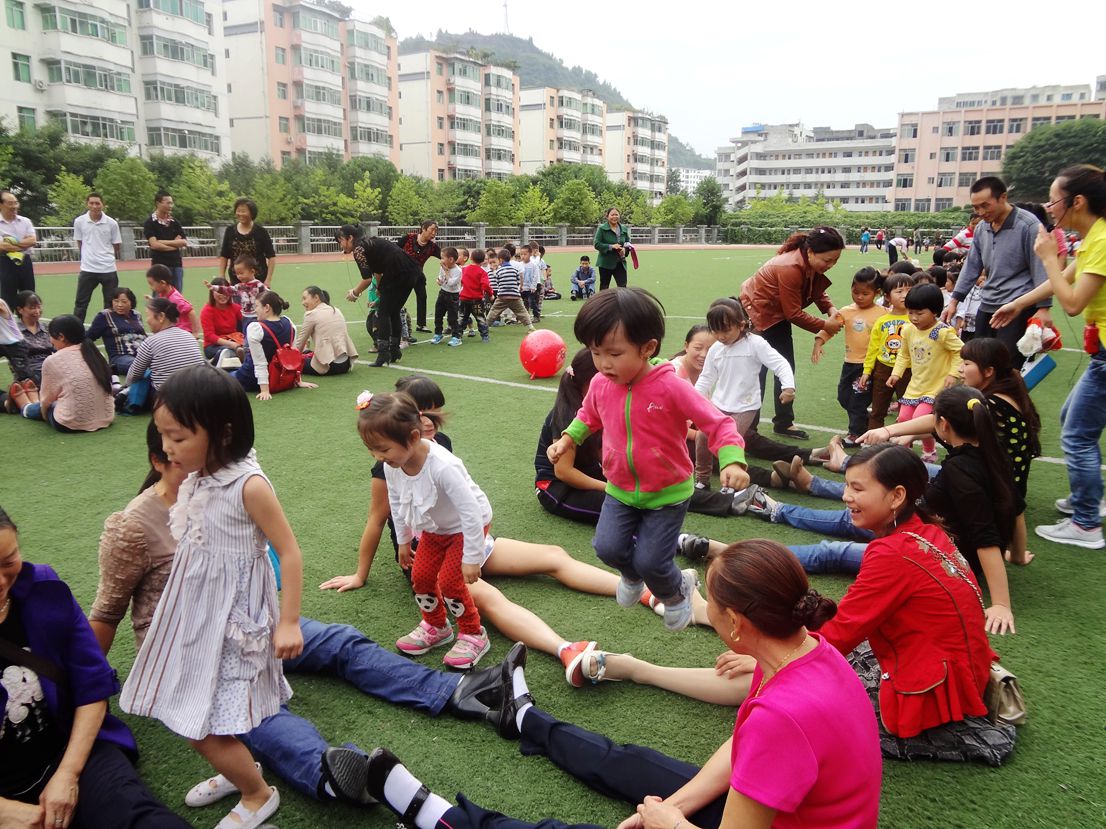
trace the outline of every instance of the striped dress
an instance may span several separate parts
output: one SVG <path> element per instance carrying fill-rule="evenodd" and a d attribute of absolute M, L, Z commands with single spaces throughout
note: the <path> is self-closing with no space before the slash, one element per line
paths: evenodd
<path fill-rule="evenodd" d="M 273 654 L 272 633 L 279 616 L 274 573 L 267 556 L 267 542 L 244 508 L 242 497 L 245 482 L 255 475 L 266 479 L 252 450 L 248 457 L 203 477 L 194 472 L 185 481 L 170 515 L 170 528 L 178 546 L 170 576 L 139 654 L 122 691 L 120 706 L 128 713 L 160 719 L 170 730 L 192 740 L 211 734 L 234 735 L 251 731 L 292 695 L 283 675 L 281 662 Z"/>

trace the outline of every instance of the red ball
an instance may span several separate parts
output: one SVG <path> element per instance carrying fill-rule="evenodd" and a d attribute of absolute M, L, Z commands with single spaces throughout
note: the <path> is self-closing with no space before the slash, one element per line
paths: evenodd
<path fill-rule="evenodd" d="M 558 373 L 565 364 L 567 353 L 565 342 L 557 333 L 545 329 L 535 331 L 527 335 L 520 344 L 519 355 L 520 362 L 532 379 L 550 377 Z"/>

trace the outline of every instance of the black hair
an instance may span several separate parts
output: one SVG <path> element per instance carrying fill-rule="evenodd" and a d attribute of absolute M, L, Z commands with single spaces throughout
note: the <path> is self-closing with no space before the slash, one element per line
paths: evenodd
<path fill-rule="evenodd" d="M 68 344 L 80 346 L 81 356 L 99 386 L 109 395 L 112 390 L 112 374 L 107 362 L 92 340 L 86 338 L 84 325 L 78 317 L 68 314 L 51 318 L 47 329 L 50 336 L 56 338 L 64 338 Z"/>
<path fill-rule="evenodd" d="M 1047 231 L 1051 232 L 1054 227 L 1043 205 L 1037 202 L 1017 202 L 1013 205 L 1034 215 Z"/>
<path fill-rule="evenodd" d="M 478 265 L 484 262 L 486 258 L 486 255 L 484 250 L 480 248 L 476 248 L 471 251 L 470 256 L 472 262 Z"/>
<path fill-rule="evenodd" d="M 914 264 L 910 259 L 901 259 L 889 268 L 888 274 L 915 274 L 920 268 Z"/>
<path fill-rule="evenodd" d="M 266 290 L 261 292 L 257 299 L 257 304 L 266 306 L 279 315 L 282 312 L 289 309 L 290 305 L 274 291 L 270 290 Z"/>
<path fill-rule="evenodd" d="M 658 350 L 665 334 L 665 311 L 663 306 L 653 294 L 640 287 L 607 289 L 596 294 L 585 302 L 576 319 L 574 326 L 574 334 L 581 343 L 589 347 L 598 346 L 621 325 L 626 340 L 639 346 L 655 339 Z"/>
<path fill-rule="evenodd" d="M 243 197 L 237 199 L 234 203 L 233 208 L 236 212 L 239 206 L 245 205 L 250 213 L 251 219 L 256 220 L 258 213 L 258 209 L 256 203 L 251 199 Z"/>
<path fill-rule="evenodd" d="M 590 264 L 590 257 L 587 255 L 582 255 L 580 258 L 580 262 L 586 262 Z"/>
<path fill-rule="evenodd" d="M 216 292 L 213 288 L 229 286 L 229 281 L 223 277 L 213 277 L 210 281 L 209 295 L 207 304 L 211 306 L 216 306 L 215 296 Z"/>
<path fill-rule="evenodd" d="M 24 290 L 17 293 L 14 301 L 15 303 L 14 309 L 16 312 L 20 309 L 36 305 L 42 306 L 41 297 L 31 290 Z"/>
<path fill-rule="evenodd" d="M 420 228 L 422 230 L 426 230 L 433 226 L 437 228 L 438 224 L 435 220 L 425 220 L 421 223 Z"/>
<path fill-rule="evenodd" d="M 162 264 L 154 264 L 147 270 L 146 275 L 147 279 L 152 279 L 156 282 L 167 283 L 175 285 L 172 273 L 168 267 Z"/>
<path fill-rule="evenodd" d="M 154 464 L 154 460 L 163 465 L 168 465 L 170 461 L 164 450 L 162 438 L 153 420 L 150 419 L 146 431 L 147 453 L 150 465 L 150 469 L 140 488 L 139 493 L 143 492 L 160 481 L 163 476 Z"/>
<path fill-rule="evenodd" d="M 674 354 L 670 359 L 675 359 L 687 354 L 686 346 L 694 337 L 701 333 L 710 333 L 710 329 L 708 325 L 704 324 L 696 324 L 690 328 L 684 338 L 681 350 Z"/>
<path fill-rule="evenodd" d="M 936 280 L 930 272 L 923 270 L 919 270 L 914 273 L 911 278 L 915 286 L 924 284 L 933 285 L 937 285 Z"/>
<path fill-rule="evenodd" d="M 442 248 L 441 251 L 442 256 L 457 259 L 459 255 L 458 249 L 455 247 L 449 246 L 451 247 Z"/>
<path fill-rule="evenodd" d="M 421 410 L 413 397 L 404 391 L 374 395 L 368 407 L 361 411 L 358 421 L 358 430 L 363 442 L 368 446 L 371 437 L 381 437 L 405 446 L 410 444 L 412 432 L 422 432 L 422 419 L 427 417 L 437 428 L 443 420 L 438 413 Z"/>
<path fill-rule="evenodd" d="M 988 493 L 994 505 L 997 527 L 1003 547 L 1009 543 L 1014 531 L 1014 523 L 1017 513 L 1017 500 L 1013 483 L 1014 474 L 1009 457 L 1001 447 L 992 416 L 984 396 L 980 391 L 963 385 L 942 390 L 935 398 L 933 414 L 937 417 L 945 419 L 956 434 L 965 440 L 977 442 L 988 472 Z"/>
<path fill-rule="evenodd" d="M 938 266 L 931 266 L 927 271 L 933 278 L 935 282 L 939 287 L 946 283 L 948 276 L 948 272 L 944 267 Z"/>
<path fill-rule="evenodd" d="M 508 241 L 503 243 L 501 247 L 509 252 L 510 256 L 507 258 L 513 258 L 516 252 L 516 247 L 514 243 Z M 502 250 L 499 251 L 500 258 L 502 258 Z"/>
<path fill-rule="evenodd" d="M 305 288 L 304 292 L 321 300 L 322 303 L 330 305 L 330 295 L 326 290 L 316 286 L 312 285 Z"/>
<path fill-rule="evenodd" d="M 537 245 L 537 250 L 540 256 L 545 254 L 546 250 L 544 246 L 540 244 Z"/>
<path fill-rule="evenodd" d="M 845 243 L 841 235 L 835 228 L 824 226 L 814 227 L 809 233 L 798 232 L 791 235 L 778 250 L 780 254 L 798 249 L 802 250 L 804 255 L 809 252 L 821 253 L 845 249 Z"/>
<path fill-rule="evenodd" d="M 499 260 L 509 262 L 513 257 L 514 253 L 510 248 L 504 247 L 498 251 L 497 255 Z"/>
<path fill-rule="evenodd" d="M 154 202 L 155 206 L 165 199 L 171 197 L 171 193 L 164 189 L 159 189 L 154 196 Z"/>
<path fill-rule="evenodd" d="M 155 313 L 163 314 L 170 322 L 175 324 L 179 319 L 179 308 L 171 301 L 163 297 L 152 297 L 146 301 L 146 307 Z"/>
<path fill-rule="evenodd" d="M 394 388 L 398 392 L 404 392 L 411 396 L 421 411 L 441 409 L 445 406 L 445 399 L 444 394 L 438 384 L 428 377 L 420 374 L 413 374 L 401 377 L 396 380 Z"/>
<path fill-rule="evenodd" d="M 568 367 L 561 375 L 553 408 L 550 415 L 550 429 L 553 436 L 558 437 L 576 417 L 589 386 L 597 371 L 589 349 L 585 347 L 577 351 Z M 587 469 L 599 464 L 600 441 L 588 440 L 577 447 L 575 466 L 579 469 Z"/>
<path fill-rule="evenodd" d="M 251 255 L 247 254 L 244 254 L 237 257 L 234 261 L 234 265 L 241 265 L 247 269 L 256 273 L 258 271 L 259 267 L 257 260 Z"/>
<path fill-rule="evenodd" d="M 940 524 L 940 520 L 926 508 L 921 500 L 929 483 L 929 472 L 919 456 L 903 445 L 891 443 L 883 443 L 864 447 L 853 456 L 847 469 L 857 469 L 865 465 L 869 466 L 873 477 L 889 491 L 901 485 L 905 491 L 905 500 L 902 509 L 896 516 L 896 523 L 907 520 L 916 513 L 926 523 Z"/>
<path fill-rule="evenodd" d="M 864 267 L 855 272 L 852 282 L 852 286 L 863 285 L 871 287 L 872 290 L 877 293 L 882 290 L 884 282 L 884 278 L 880 272 L 876 269 L 871 267 Z"/>
<path fill-rule="evenodd" d="M 131 289 L 125 286 L 120 286 L 113 289 L 109 297 L 114 300 L 116 298 L 120 296 L 126 296 L 130 302 L 132 307 L 132 311 L 137 307 L 137 298 Z"/>
<path fill-rule="evenodd" d="M 208 454 L 205 465 L 206 471 L 210 473 L 246 457 L 253 447 L 255 435 L 253 415 L 249 399 L 243 387 L 233 376 L 206 363 L 202 363 L 181 369 L 173 373 L 158 389 L 154 409 L 163 408 L 184 428 L 193 431 L 203 430 L 208 436 Z"/>
<path fill-rule="evenodd" d="M 1064 201 L 1067 207 L 1072 207 L 1075 196 L 1082 196 L 1087 200 L 1089 212 L 1099 217 L 1106 216 L 1106 176 L 1101 168 L 1088 164 L 1078 164 L 1062 169 L 1056 179 L 1061 182 L 1059 186 L 1065 193 Z"/>
<path fill-rule="evenodd" d="M 905 300 L 905 307 L 909 310 L 929 310 L 939 316 L 944 308 L 944 297 L 940 289 L 934 284 L 916 284 L 908 293 Z"/>
<path fill-rule="evenodd" d="M 89 199 L 96 198 L 100 200 L 103 201 L 103 196 L 98 192 L 94 191 L 89 193 L 86 197 L 86 203 Z"/>
<path fill-rule="evenodd" d="M 350 238 L 356 241 L 362 238 L 364 231 L 360 225 L 348 224 L 343 224 L 336 232 L 334 238 L 336 242 L 340 238 Z"/>
<path fill-rule="evenodd" d="M 3 508 L 0 506 L 0 530 L 9 529 L 13 532 L 18 533 L 18 529 L 14 522 Z M 0 191 L 1 194 L 9 191 Z"/>
<path fill-rule="evenodd" d="M 892 273 L 885 277 L 883 282 L 882 289 L 885 295 L 889 296 L 891 292 L 900 287 L 913 287 L 913 280 L 910 275 L 899 273 Z"/>
<path fill-rule="evenodd" d="M 970 194 L 980 193 L 984 190 L 989 190 L 993 198 L 998 199 L 1007 192 L 1007 186 L 1001 179 L 996 176 L 983 176 L 974 182 L 970 188 Z"/>
<path fill-rule="evenodd" d="M 943 265 L 948 252 L 942 247 L 937 247 L 933 252 L 933 264 L 938 266 Z"/>
<path fill-rule="evenodd" d="M 740 329 L 742 333 L 739 339 L 749 332 L 751 324 L 744 308 L 738 300 L 732 297 L 718 298 L 710 304 L 706 315 L 707 325 L 711 332 L 717 332 L 736 327 Z"/>
<path fill-rule="evenodd" d="M 961 351 L 961 358 L 975 363 L 982 373 L 987 369 L 993 369 L 993 377 L 981 391 L 988 396 L 1003 395 L 1011 398 L 1027 424 L 1029 433 L 1026 437 L 1026 446 L 1032 458 L 1041 455 L 1039 436 L 1041 420 L 1021 374 L 1013 365 L 1008 347 L 999 339 L 987 337 L 978 337 L 966 342 Z"/>

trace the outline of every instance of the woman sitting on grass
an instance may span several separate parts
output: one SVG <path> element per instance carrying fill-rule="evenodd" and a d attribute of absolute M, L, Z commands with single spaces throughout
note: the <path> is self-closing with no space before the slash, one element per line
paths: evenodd
<path fill-rule="evenodd" d="M 289 346 L 294 342 L 296 331 L 294 324 L 282 314 L 290 306 L 274 291 L 265 291 L 257 298 L 257 321 L 248 325 L 245 334 L 247 352 L 242 364 L 233 374 L 246 391 L 256 392 L 257 400 L 265 401 L 273 398 L 270 389 L 270 365 L 280 346 Z M 297 379 L 296 386 L 302 388 L 317 388 L 316 384 Z"/>
<path fill-rule="evenodd" d="M 153 297 L 146 302 L 146 323 L 150 334 L 142 343 L 127 375 L 126 382 L 129 387 L 147 378 L 153 390 L 158 389 L 172 374 L 181 369 L 204 361 L 194 337 L 177 325 L 179 312 L 177 306 L 164 297 Z"/>
<path fill-rule="evenodd" d="M 244 337 L 241 331 L 243 316 L 241 305 L 234 302 L 235 290 L 224 277 L 215 277 L 208 284 L 210 297 L 199 314 L 203 331 L 203 356 L 215 367 L 222 368 L 223 359 L 234 356 L 240 361 L 245 357 Z"/>
<path fill-rule="evenodd" d="M 304 351 L 304 373 L 311 375 L 339 375 L 349 372 L 358 354 L 349 334 L 345 318 L 338 310 L 331 306 L 328 292 L 316 286 L 309 286 L 302 292 L 301 303 L 305 310 L 303 322 L 295 338 L 295 348 L 302 350 L 311 342 L 313 351 Z"/>
<path fill-rule="evenodd" d="M 88 339 L 93 341 L 102 338 L 110 367 L 115 374 L 125 377 L 134 360 L 140 344 L 146 337 L 146 333 L 136 309 L 137 300 L 131 289 L 126 287 L 117 287 L 112 292 L 111 307 L 100 311 L 94 318 L 87 332 Z"/>
<path fill-rule="evenodd" d="M 31 290 L 19 292 L 16 296 L 14 310 L 19 319 L 17 325 L 26 346 L 25 366 L 21 377 L 16 377 L 17 380 L 31 379 L 36 385 L 41 384 L 41 374 L 42 366 L 46 358 L 54 353 L 54 347 L 45 325 L 41 323 L 43 305 L 40 297 Z"/>

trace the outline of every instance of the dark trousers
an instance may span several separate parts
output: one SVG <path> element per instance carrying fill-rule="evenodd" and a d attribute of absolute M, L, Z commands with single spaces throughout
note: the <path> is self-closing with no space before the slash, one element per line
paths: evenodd
<path fill-rule="evenodd" d="M 784 357 L 794 371 L 795 361 L 792 326 L 789 320 L 783 320 L 760 333 L 768 343 Z M 774 393 L 773 398 L 775 414 L 773 420 L 774 428 L 779 429 L 787 429 L 794 425 L 793 403 L 781 403 L 779 399 L 782 389 L 779 379 L 775 378 L 773 384 Z M 765 390 L 768 371 L 767 367 L 762 367 L 760 373 L 760 386 L 762 398 Z M 754 430 L 759 420 L 759 416 L 753 426 Z"/>
<path fill-rule="evenodd" d="M 476 325 L 482 338 L 488 336 L 488 327 L 486 319 L 483 300 L 478 299 L 474 300 L 460 300 L 461 317 L 460 326 L 462 329 L 468 326 L 471 319 L 475 319 Z"/>
<path fill-rule="evenodd" d="M 556 765 L 600 794 L 637 806 L 648 794 L 667 798 L 693 778 L 700 769 L 692 764 L 676 760 L 651 749 L 631 744 L 618 745 L 603 736 L 560 721 L 535 707 L 530 709 L 523 719 L 520 751 L 526 755 L 545 755 Z M 459 796 L 458 804 L 443 816 L 442 822 L 454 829 L 525 829 L 529 827 L 556 829 L 567 825 L 554 819 L 531 823 L 516 820 L 482 808 Z M 689 822 L 704 829 L 716 829 L 720 825 L 726 798 L 723 794 L 697 812 L 686 816 Z"/>
<path fill-rule="evenodd" d="M 837 400 L 848 416 L 848 435 L 856 438 L 868 430 L 868 408 L 872 400 L 872 387 L 870 383 L 865 391 L 857 391 L 852 384 L 863 374 L 863 364 L 843 363 L 837 393 Z"/>
<path fill-rule="evenodd" d="M 745 452 L 747 456 L 772 461 L 781 460 L 790 462 L 794 456 L 800 456 L 805 464 L 809 463 L 811 450 L 794 445 L 784 444 L 762 435 L 753 427 L 743 433 L 743 438 L 745 442 Z M 750 467 L 748 471 L 752 474 L 754 468 Z"/>
<path fill-rule="evenodd" d="M 427 321 L 427 302 L 426 279 L 425 274 L 421 273 L 417 275 L 412 288 L 416 296 L 417 311 L 416 316 L 418 328 L 425 328 Z"/>
<path fill-rule="evenodd" d="M 425 326 L 425 277 L 420 274 L 408 273 L 386 274 L 378 286 L 379 299 L 376 310 L 378 326 L 377 337 L 379 341 L 387 342 L 399 339 L 401 331 L 400 312 L 410 296 L 411 292 L 421 285 L 423 291 L 420 301 L 423 317 L 421 325 Z"/>
<path fill-rule="evenodd" d="M 7 357 L 14 380 L 19 381 L 29 378 L 27 359 L 28 347 L 25 341 L 21 341 L 13 344 L 0 345 L 0 355 Z"/>
<path fill-rule="evenodd" d="M 443 318 L 447 319 L 450 332 L 453 337 L 460 337 L 462 333 L 458 318 L 459 314 L 459 294 L 443 290 L 440 290 L 435 302 L 435 316 L 434 333 L 440 336 L 443 332 Z"/>
<path fill-rule="evenodd" d="M 530 314 L 533 321 L 538 321 L 541 315 L 542 299 L 542 289 L 538 288 L 531 291 L 521 291 L 521 298 L 524 305 Z"/>
<path fill-rule="evenodd" d="M 625 260 L 620 260 L 614 269 L 599 268 L 600 278 L 600 290 L 605 290 L 609 288 L 612 276 L 617 287 L 627 287 L 627 274 Z"/>
<path fill-rule="evenodd" d="M 898 250 L 896 245 L 888 244 L 887 249 L 889 262 L 889 266 L 892 266 L 897 263 L 899 257 L 898 254 Z"/>
<path fill-rule="evenodd" d="M 911 377 L 911 372 L 908 368 L 894 388 L 887 387 L 886 382 L 890 377 L 893 369 L 876 359 L 869 383 L 869 387 L 871 391 L 871 412 L 868 419 L 868 429 L 875 429 L 884 426 L 890 404 L 894 396 L 901 397 L 908 385 Z"/>
<path fill-rule="evenodd" d="M 303 370 L 303 375 L 320 376 L 334 376 L 347 373 L 351 370 L 352 360 L 347 356 L 341 360 L 330 363 L 328 371 L 324 374 L 317 371 L 311 366 L 312 352 L 304 352 L 305 360 Z"/>
<path fill-rule="evenodd" d="M 117 271 L 101 273 L 97 272 L 88 272 L 81 270 L 79 274 L 75 304 L 73 314 L 84 322 L 90 301 L 96 287 L 100 285 L 104 309 L 111 308 L 112 292 L 118 287 L 119 281 Z"/>
<path fill-rule="evenodd" d="M 997 339 L 1005 345 L 1009 351 L 1012 365 L 1016 370 L 1020 370 L 1026 359 L 1016 347 L 1016 343 L 1025 333 L 1029 319 L 1037 313 L 1037 308 L 1028 308 L 1003 328 L 993 328 L 990 323 L 993 312 L 981 310 L 977 312 L 975 331 L 974 336 L 978 338 L 989 337 Z"/>
<path fill-rule="evenodd" d="M 21 291 L 28 290 L 34 291 L 36 287 L 32 261 L 30 255 L 25 255 L 22 262 L 17 264 L 5 254 L 0 254 L 0 299 L 4 299 L 14 314 L 17 294 Z"/>

